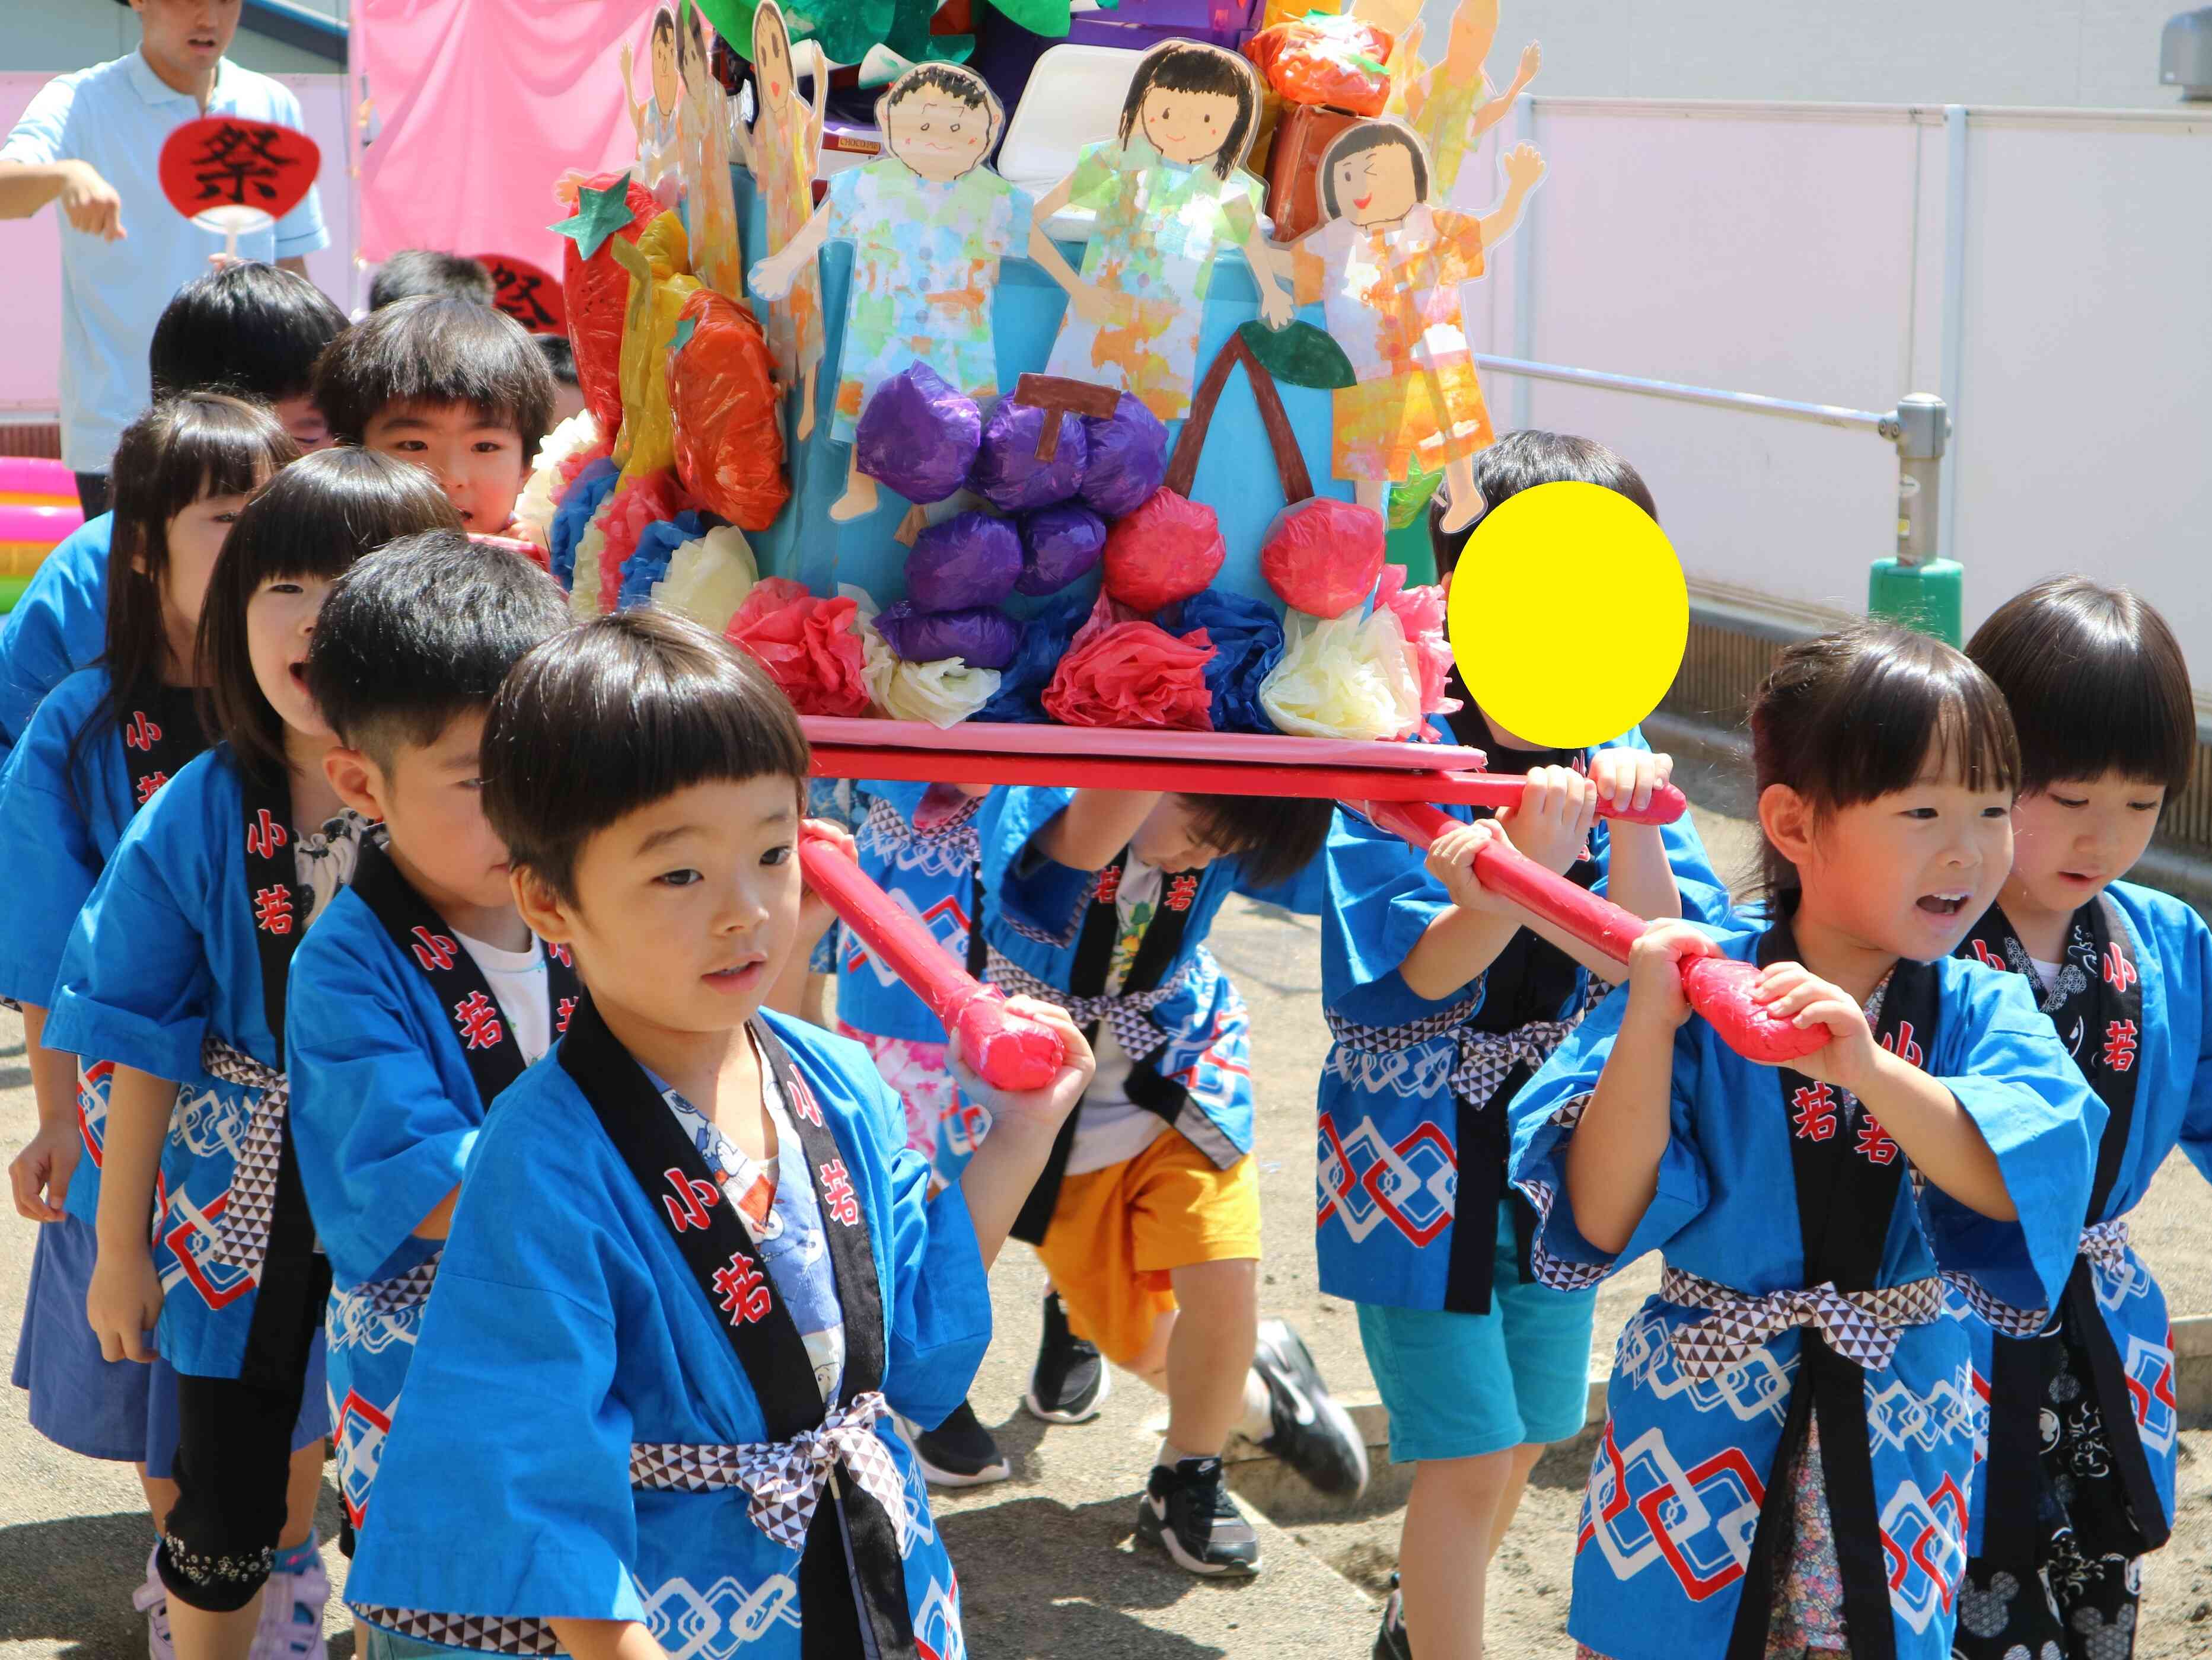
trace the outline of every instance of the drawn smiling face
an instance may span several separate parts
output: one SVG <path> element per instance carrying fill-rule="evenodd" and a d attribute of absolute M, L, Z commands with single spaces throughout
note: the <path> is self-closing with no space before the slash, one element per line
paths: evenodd
<path fill-rule="evenodd" d="M 1209 161 L 1219 153 L 1236 125 L 1239 112 L 1239 100 L 1228 94 L 1178 91 L 1156 88 L 1145 97 L 1139 112 L 1143 136 L 1166 160 L 1181 166 L 1194 166 Z"/>
<path fill-rule="evenodd" d="M 1334 164 L 1334 197 L 1346 217 L 1360 226 L 1392 224 L 1404 219 L 1419 200 L 1413 157 L 1403 147 L 1385 143 L 1345 156 Z"/>
<path fill-rule="evenodd" d="M 967 173 L 981 161 L 993 136 L 989 107 L 973 106 L 933 90 L 906 97 L 891 105 L 888 111 L 887 137 L 893 154 L 919 176 L 934 182 L 948 182 Z"/>

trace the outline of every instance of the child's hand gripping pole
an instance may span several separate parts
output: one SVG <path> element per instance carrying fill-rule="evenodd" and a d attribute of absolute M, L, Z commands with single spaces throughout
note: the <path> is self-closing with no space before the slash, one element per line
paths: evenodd
<path fill-rule="evenodd" d="M 1054 1081 L 1065 1062 L 1061 1040 L 1050 1028 L 1008 1009 L 1003 994 L 976 981 L 955 962 L 919 919 L 896 905 L 835 840 L 803 831 L 799 844 L 804 880 L 886 966 L 933 1011 L 950 1034 L 957 1032 L 961 1053 L 979 1076 L 994 1087 L 1017 1093 L 1040 1089 Z"/>
<path fill-rule="evenodd" d="M 1555 875 L 1495 839 L 1476 853 L 1473 869 L 1483 886 L 1625 965 L 1636 940 L 1650 924 L 1624 909 Z M 1753 997 L 1761 974 L 1754 965 L 1715 956 L 1684 959 L 1681 965 L 1685 993 L 1696 1012 L 1713 1025 L 1730 1047 L 1748 1059 L 1778 1065 L 1811 1053 L 1826 1044 L 1830 1033 L 1822 1027 L 1802 1028 L 1771 1016 Z M 1456 821 L 1426 803 L 1371 801 L 1346 803 L 1373 822 L 1421 849 Z"/>

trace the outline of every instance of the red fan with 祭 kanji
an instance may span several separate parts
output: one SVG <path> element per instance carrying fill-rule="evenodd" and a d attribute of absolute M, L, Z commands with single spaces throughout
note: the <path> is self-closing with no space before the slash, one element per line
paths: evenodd
<path fill-rule="evenodd" d="M 490 275 L 495 288 L 495 306 L 533 334 L 567 334 L 567 307 L 561 280 L 534 263 L 511 255 L 484 253 L 473 256 Z"/>
<path fill-rule="evenodd" d="M 237 237 L 265 230 L 304 200 L 319 173 L 320 148 L 305 133 L 273 123 L 227 115 L 204 117 L 179 127 L 164 142 L 157 173 L 165 196 L 173 206 L 196 224 L 227 237 L 226 252 L 234 256 Z"/>

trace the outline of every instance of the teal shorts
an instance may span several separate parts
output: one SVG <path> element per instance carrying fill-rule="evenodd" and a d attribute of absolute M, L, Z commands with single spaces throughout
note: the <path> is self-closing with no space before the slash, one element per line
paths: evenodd
<path fill-rule="evenodd" d="M 366 1633 L 357 1660 L 427 1660 L 427 1657 L 450 1656 L 454 1651 L 439 1645 L 402 1636 L 379 1627 L 365 1624 L 360 1627 Z"/>
<path fill-rule="evenodd" d="M 1498 1206 L 1497 1255 L 1491 1312 L 1480 1314 L 1358 1304 L 1363 1348 L 1390 1420 L 1390 1457 L 1397 1463 L 1478 1457 L 1524 1445 L 1568 1440 L 1585 1427 L 1595 1291 L 1560 1292 L 1523 1280 L 1520 1274 L 1510 1202 Z"/>

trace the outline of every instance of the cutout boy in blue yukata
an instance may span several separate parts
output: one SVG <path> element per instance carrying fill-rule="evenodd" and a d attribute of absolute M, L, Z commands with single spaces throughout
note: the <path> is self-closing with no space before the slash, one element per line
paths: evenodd
<path fill-rule="evenodd" d="M 806 949 L 797 845 L 809 754 L 794 711 L 750 658 L 691 623 L 641 609 L 603 617 L 533 650 L 506 679 L 483 732 L 485 814 L 510 854 L 517 910 L 538 936 L 570 950 L 589 991 L 552 1052 L 494 1102 L 469 1166 L 347 1591 L 361 1617 L 415 1639 L 486 1652 L 648 1657 L 659 1652 L 915 1659 L 963 1651 L 957 1584 L 918 1470 L 891 1418 L 939 1422 L 963 1400 L 990 1334 L 985 1274 L 1093 1067 L 1081 1035 L 1049 1004 L 1019 1005 L 1058 1031 L 1067 1058 L 1051 1084 L 1030 1094 L 993 1090 L 953 1057 L 963 1087 L 989 1106 L 995 1129 L 957 1183 L 930 1198 L 928 1161 L 905 1148 L 904 1111 L 859 1046 L 760 1008 L 791 956 Z"/>

